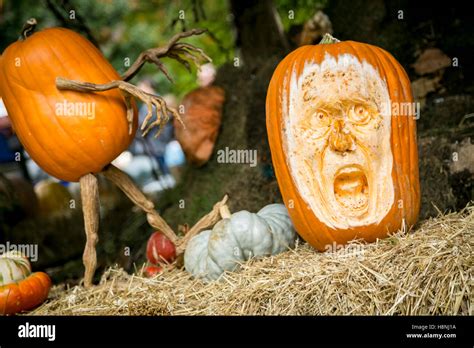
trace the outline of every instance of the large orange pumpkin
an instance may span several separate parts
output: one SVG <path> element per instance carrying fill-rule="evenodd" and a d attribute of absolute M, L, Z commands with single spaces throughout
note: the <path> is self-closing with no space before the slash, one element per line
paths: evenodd
<path fill-rule="evenodd" d="M 412 225 L 417 221 L 420 199 L 415 115 L 416 107 L 413 101 L 409 80 L 404 70 L 392 55 L 380 48 L 357 42 L 347 41 L 301 47 L 288 55 L 276 68 L 268 89 L 266 104 L 267 130 L 274 168 L 283 198 L 296 229 L 303 238 L 317 249 L 323 251 L 357 238 L 373 241 L 399 229 L 403 224 Z"/>
<path fill-rule="evenodd" d="M 58 90 L 55 84 L 56 77 L 101 84 L 120 79 L 119 75 L 97 48 L 79 34 L 63 28 L 50 28 L 25 37 L 7 47 L 0 58 L 0 87 L 5 105 L 14 128 L 21 142 L 35 162 L 47 172 L 60 179 L 68 181 L 78 181 L 83 174 L 99 172 L 128 146 L 132 140 L 137 126 L 136 107 L 132 133 L 129 134 L 124 97 L 118 90 L 92 93 Z"/>

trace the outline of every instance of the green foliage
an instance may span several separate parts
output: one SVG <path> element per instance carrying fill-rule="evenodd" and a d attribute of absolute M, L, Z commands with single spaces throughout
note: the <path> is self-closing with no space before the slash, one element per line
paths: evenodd
<path fill-rule="evenodd" d="M 234 40 L 228 2 L 219 0 L 184 0 L 180 1 L 148 0 L 129 1 L 125 0 L 102 0 L 98 1 L 78 0 L 45 0 L 41 1 L 25 0 L 7 0 L 2 9 L 0 4 L 0 50 L 3 51 L 7 46 L 18 38 L 21 28 L 28 18 L 34 17 L 39 21 L 38 29 L 56 26 L 71 26 L 75 30 L 85 34 L 81 27 L 81 22 L 89 29 L 102 51 L 119 73 L 123 73 L 127 69 L 126 62 L 132 63 L 143 50 L 165 44 L 174 34 L 185 29 L 198 28 L 208 28 L 210 33 L 184 40 L 201 48 L 212 58 L 215 65 L 220 66 L 233 56 Z M 145 76 L 149 77 L 158 85 L 157 92 L 161 94 L 172 93 L 179 97 L 196 87 L 195 68 L 190 74 L 181 64 L 165 57 L 164 62 L 175 83 L 170 83 L 162 73 L 153 65 L 147 65 L 135 79 Z M 70 19 L 71 10 L 75 11 L 75 19 Z M 58 10 L 60 14 L 54 14 L 53 8 Z"/>
<path fill-rule="evenodd" d="M 275 5 L 281 18 L 284 29 L 288 31 L 291 26 L 298 25 L 302 25 L 306 21 L 319 10 L 322 10 L 327 4 L 328 0 L 276 0 Z"/>
<path fill-rule="evenodd" d="M 22 1 L 6 0 L 4 4 L 0 1 L 0 52 L 3 52 L 6 47 L 18 39 L 23 25 L 29 18 L 34 17 L 41 20 L 41 25 L 47 27 L 57 25 L 53 14 L 46 10 L 43 4 L 38 1 Z"/>
<path fill-rule="evenodd" d="M 207 28 L 210 33 L 185 40 L 190 43 L 202 48 L 212 59 L 217 68 L 234 57 L 234 46 L 235 38 L 229 1 L 219 0 L 178 0 L 174 1 L 160 0 L 99 0 L 95 1 L 83 0 L 7 0 L 2 4 L 0 0 L 0 50 L 3 51 L 7 46 L 18 38 L 20 30 L 28 18 L 34 17 L 39 21 L 38 29 L 56 26 L 68 26 L 86 36 L 83 26 L 87 27 L 102 51 L 119 73 L 123 73 L 127 69 L 126 62 L 132 63 L 143 50 L 165 44 L 176 32 L 193 28 Z M 195 69 L 190 73 L 180 64 L 170 59 L 163 59 L 166 66 L 175 83 L 171 84 L 155 66 L 147 65 L 135 79 L 146 76 L 152 79 L 158 87 L 157 92 L 161 94 L 172 93 L 180 97 L 197 86 Z M 318 10 L 326 6 L 327 0 L 275 0 L 275 5 L 281 17 L 286 32 L 291 26 L 302 24 Z M 71 11 L 74 11 L 75 18 L 71 19 Z"/>

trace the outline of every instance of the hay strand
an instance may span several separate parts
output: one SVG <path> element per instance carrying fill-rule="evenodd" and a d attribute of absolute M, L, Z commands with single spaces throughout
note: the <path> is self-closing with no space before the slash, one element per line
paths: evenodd
<path fill-rule="evenodd" d="M 238 273 L 226 273 L 220 281 L 207 284 L 193 278 L 183 270 L 172 269 L 152 279 L 128 274 L 116 267 L 110 268 L 103 276 L 100 284 L 88 290 L 78 286 L 68 289 L 56 286 L 51 293 L 49 301 L 30 313 L 34 315 L 401 315 L 474 315 L 472 289 L 473 281 L 474 205 L 461 211 L 425 221 L 413 232 L 401 231 L 389 238 L 370 244 L 351 242 L 347 248 L 333 253 L 318 253 L 305 243 L 298 243 L 296 249 L 274 256 L 245 263 Z"/>

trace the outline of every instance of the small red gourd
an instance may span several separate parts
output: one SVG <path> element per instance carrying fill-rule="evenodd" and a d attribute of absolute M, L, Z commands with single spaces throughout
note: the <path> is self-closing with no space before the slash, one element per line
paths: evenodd
<path fill-rule="evenodd" d="M 155 276 L 163 271 L 163 269 L 161 266 L 151 265 L 146 267 L 145 267 L 143 272 L 146 277 L 151 278 Z"/>
<path fill-rule="evenodd" d="M 165 262 L 170 263 L 174 261 L 176 257 L 176 248 L 173 242 L 170 241 L 165 235 L 160 232 L 154 232 L 149 239 L 147 245 L 147 258 L 149 262 L 155 265 Z"/>

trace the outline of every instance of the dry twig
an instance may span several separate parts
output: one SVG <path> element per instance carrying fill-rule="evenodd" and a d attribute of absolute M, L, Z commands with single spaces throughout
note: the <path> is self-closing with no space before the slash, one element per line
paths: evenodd
<path fill-rule="evenodd" d="M 204 216 L 192 227 L 189 230 L 184 236 L 178 243 L 177 248 L 177 255 L 184 253 L 187 244 L 192 238 L 203 230 L 209 227 L 214 225 L 221 219 L 220 210 L 222 207 L 226 205 L 228 198 L 226 194 L 222 200 L 215 204 L 210 212 Z"/>
<path fill-rule="evenodd" d="M 147 215 L 147 219 L 150 225 L 155 229 L 160 231 L 174 243 L 178 243 L 178 238 L 172 229 L 160 215 L 156 211 L 153 204 L 135 184 L 128 175 L 119 169 L 112 165 L 108 165 L 101 173 L 108 179 L 120 188 L 133 203 L 144 211 Z"/>
<path fill-rule="evenodd" d="M 164 47 L 152 48 L 141 53 L 137 59 L 120 79 L 101 84 L 69 80 L 62 77 L 56 77 L 56 87 L 61 90 L 71 90 L 81 92 L 102 92 L 117 88 L 123 94 L 127 110 L 126 116 L 129 134 L 133 132 L 134 111 L 133 98 L 138 99 L 146 104 L 148 112 L 141 126 L 144 136 L 155 127 L 159 128 L 156 137 L 169 120 L 170 114 L 176 118 L 184 125 L 178 113 L 174 108 L 168 107 L 165 101 L 161 97 L 147 93 L 127 81 L 133 78 L 146 62 L 154 63 L 170 81 L 172 79 L 160 59 L 164 57 L 172 57 L 191 71 L 191 64 L 199 66 L 202 61 L 212 61 L 201 49 L 180 41 L 181 39 L 202 34 L 206 30 L 195 29 L 176 34 Z M 154 208 L 154 204 L 145 195 L 133 182 L 127 174 L 110 164 L 101 173 L 115 184 L 127 195 L 130 200 L 147 214 L 147 221 L 155 229 L 160 231 L 170 239 L 177 247 L 178 256 L 182 255 L 189 240 L 204 228 L 218 221 L 219 209 L 227 200 L 227 196 L 214 207 L 213 211 L 204 217 L 180 240 L 172 229 Z M 93 174 L 88 174 L 80 178 L 87 240 L 83 258 L 85 268 L 84 285 L 90 288 L 97 263 L 96 250 L 95 248 L 98 240 L 99 210 L 99 203 L 97 179 Z M 36 20 L 29 20 L 23 31 L 25 37 L 36 24 Z M 156 110 L 157 119 L 151 123 L 154 106 Z"/>
<path fill-rule="evenodd" d="M 127 111 L 127 121 L 129 125 L 129 132 L 131 135 L 133 122 L 133 114 L 132 97 L 140 100 L 147 105 L 148 112 L 140 128 L 143 132 L 143 137 L 155 127 L 158 127 L 158 131 L 155 136 L 157 136 L 162 128 L 169 120 L 170 115 L 174 116 L 185 127 L 179 114 L 174 108 L 168 107 L 165 101 L 161 97 L 143 92 L 142 90 L 132 84 L 127 82 L 135 76 L 146 62 L 154 63 L 165 75 L 171 82 L 172 80 L 166 68 L 160 58 L 168 57 L 176 60 L 189 70 L 191 69 L 191 64 L 198 66 L 203 62 L 212 60 L 199 48 L 187 43 L 180 42 L 181 39 L 204 33 L 207 30 L 201 29 L 193 29 L 188 31 L 179 33 L 173 36 L 167 44 L 161 47 L 152 48 L 142 52 L 136 60 L 125 73 L 121 76 L 121 80 L 116 80 L 103 84 L 98 84 L 90 82 L 84 82 L 69 80 L 59 76 L 56 80 L 56 85 L 58 89 L 67 90 L 72 90 L 82 92 L 101 92 L 117 88 L 124 94 Z M 153 122 L 149 123 L 153 114 L 153 106 L 157 107 L 156 108 L 157 119 Z"/>
<path fill-rule="evenodd" d="M 182 123 L 179 113 L 174 108 L 168 107 L 165 101 L 161 97 L 147 93 L 130 83 L 120 80 L 116 80 L 103 84 L 98 84 L 87 82 L 81 82 L 58 77 L 56 80 L 56 84 L 59 89 L 66 90 L 73 90 L 81 92 L 100 92 L 118 88 L 124 96 L 127 108 L 127 120 L 129 127 L 129 134 L 132 134 L 134 111 L 131 97 L 139 99 L 147 105 L 148 112 L 140 128 L 144 130 L 143 135 L 144 137 L 154 126 L 158 126 L 160 130 L 169 120 L 169 114 L 171 114 Z M 155 106 L 157 110 L 157 120 L 147 126 L 153 114 L 153 106 Z"/>
<path fill-rule="evenodd" d="M 305 243 L 299 243 L 296 249 L 276 255 L 244 263 L 238 272 L 225 274 L 221 281 L 207 283 L 194 279 L 185 270 L 165 268 L 164 273 L 149 279 L 136 274 L 130 275 L 114 267 L 103 274 L 101 284 L 89 290 L 79 286 L 66 290 L 61 287 L 52 288 L 50 300 L 30 314 L 35 315 L 470 315 L 474 315 L 473 289 L 474 205 L 463 211 L 424 221 L 415 231 L 405 233 L 400 232 L 391 237 L 369 244 L 354 242 L 345 248 L 334 253 L 319 253 Z"/>

